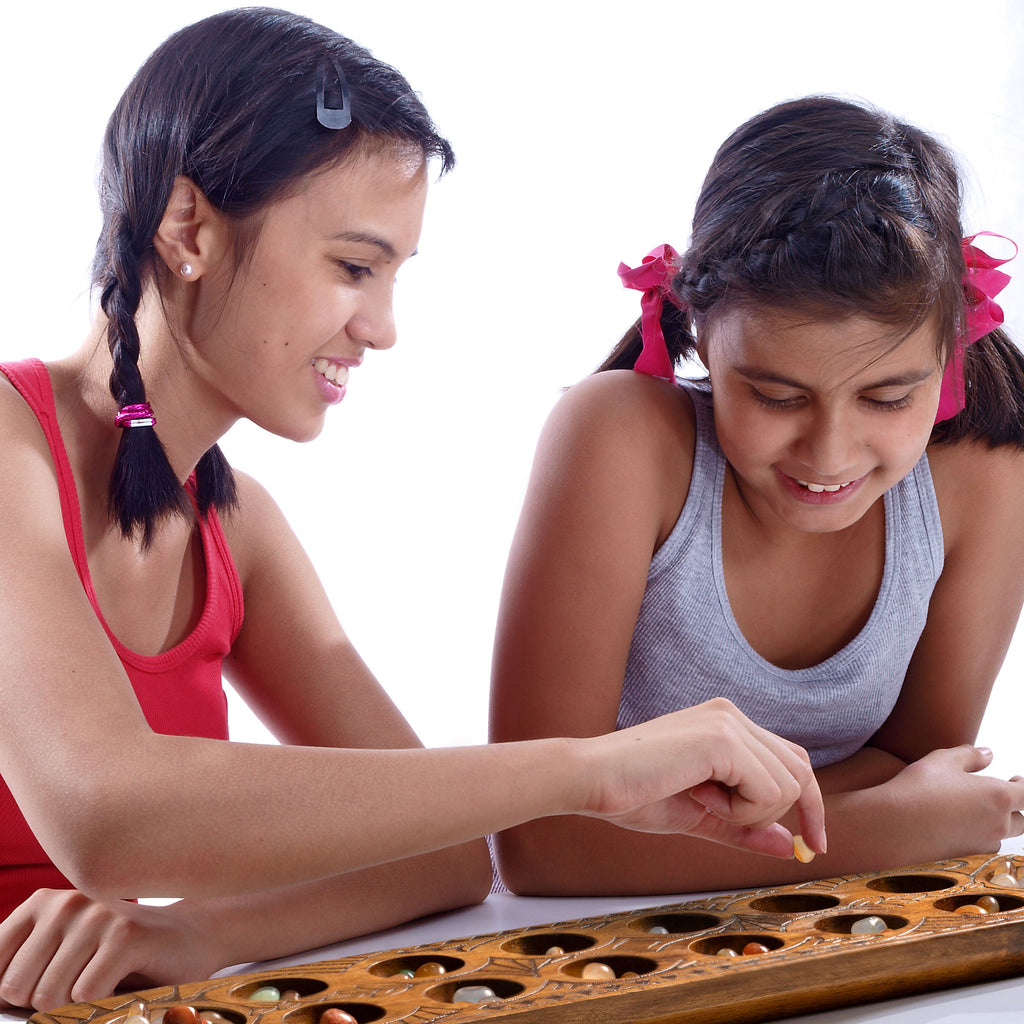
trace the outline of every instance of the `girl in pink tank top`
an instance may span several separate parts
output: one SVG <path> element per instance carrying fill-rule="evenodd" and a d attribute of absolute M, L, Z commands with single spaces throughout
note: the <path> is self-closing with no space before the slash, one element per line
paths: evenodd
<path fill-rule="evenodd" d="M 453 154 L 404 78 L 349 40 L 300 16 L 255 7 L 216 15 L 173 34 L 141 67 L 109 120 L 99 181 L 103 223 L 92 270 L 100 311 L 81 347 L 60 361 L 7 363 L 0 381 L 0 506 L 5 530 L 0 552 L 0 882 L 0 1002 L 41 1008 L 107 995 L 126 977 L 140 986 L 196 980 L 230 964 L 279 957 L 486 897 L 492 876 L 484 835 L 535 817 L 563 811 L 604 818 L 632 828 L 692 833 L 791 859 L 794 838 L 778 819 L 792 809 L 812 849 L 825 849 L 821 799 L 804 751 L 755 726 L 725 702 L 712 701 L 620 734 L 426 751 L 350 644 L 294 534 L 264 489 L 228 466 L 216 442 L 242 416 L 293 441 L 314 439 L 366 353 L 395 343 L 391 298 L 397 270 L 417 250 L 430 162 L 449 169 Z M 226 743 L 222 670 L 283 743 Z M 126 902 L 139 896 L 181 898 L 163 908 Z"/>

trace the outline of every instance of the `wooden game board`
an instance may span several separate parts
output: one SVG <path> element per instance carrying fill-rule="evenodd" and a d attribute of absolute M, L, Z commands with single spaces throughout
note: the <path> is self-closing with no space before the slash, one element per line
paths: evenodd
<path fill-rule="evenodd" d="M 889 871 L 751 891 L 614 914 L 155 989 L 33 1015 L 33 1024 L 121 1024 L 138 999 L 152 1019 L 174 1003 L 220 1013 L 233 1024 L 316 1024 L 326 1008 L 339 1006 L 360 1022 L 472 1024 L 483 1020 L 521 1024 L 673 1024 L 759 1021 L 1024 973 L 1024 889 L 994 884 L 991 876 L 1009 865 L 1015 874 L 1024 870 L 1022 857 L 972 857 Z M 482 1004 L 450 1001 L 456 987 L 487 984 L 499 998 Z M 609 965 L 617 975 L 634 970 L 638 976 L 607 981 L 583 980 L 581 970 L 592 960 Z M 956 914 L 956 908 L 987 894 L 997 897 L 999 910 L 986 916 Z M 880 917 L 888 927 L 881 935 L 851 935 L 851 923 L 868 915 Z M 768 947 L 768 953 L 728 958 L 714 955 L 722 945 L 737 947 L 754 940 Z M 447 974 L 409 980 L 395 974 L 428 962 L 441 963 Z M 254 1002 L 250 995 L 266 983 L 294 993 L 282 1002 Z M 551 946 L 565 950 L 563 955 L 546 955 Z M 668 934 L 651 934 L 653 925 L 667 929 Z"/>

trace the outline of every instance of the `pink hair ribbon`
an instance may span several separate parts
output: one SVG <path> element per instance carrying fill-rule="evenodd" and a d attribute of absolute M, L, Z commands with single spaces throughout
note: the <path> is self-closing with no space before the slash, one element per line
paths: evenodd
<path fill-rule="evenodd" d="M 675 381 L 674 367 L 668 352 L 660 321 L 665 297 L 678 304 L 668 284 L 675 271 L 675 264 L 678 254 L 671 245 L 663 244 L 650 252 L 637 268 L 631 268 L 621 262 L 617 271 L 624 287 L 642 291 L 641 306 L 641 333 L 643 348 L 633 367 L 635 371 L 670 381 Z"/>
<path fill-rule="evenodd" d="M 1003 310 L 993 299 L 1010 282 L 1010 275 L 996 269 L 1017 256 L 1018 246 L 1010 239 L 992 232 L 983 231 L 962 240 L 961 244 L 966 266 L 962 281 L 965 299 L 963 328 L 956 342 L 953 353 L 946 366 L 941 384 L 936 423 L 957 415 L 965 406 L 965 390 L 963 370 L 963 352 L 970 345 L 1002 325 L 1004 318 Z M 995 258 L 973 244 L 980 235 L 1002 238 L 1013 246 L 1013 255 L 1002 259 Z"/>
<path fill-rule="evenodd" d="M 156 420 L 151 406 L 148 402 L 123 406 L 115 416 L 115 425 L 122 428 L 131 428 L 155 425 Z"/>

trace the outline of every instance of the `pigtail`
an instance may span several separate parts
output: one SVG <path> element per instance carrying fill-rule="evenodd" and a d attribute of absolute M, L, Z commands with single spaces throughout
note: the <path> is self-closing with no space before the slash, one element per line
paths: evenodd
<path fill-rule="evenodd" d="M 200 514 L 206 516 L 211 506 L 222 512 L 237 506 L 237 491 L 233 471 L 218 445 L 214 445 L 201 458 L 196 468 L 196 501 Z"/>
<path fill-rule="evenodd" d="M 674 367 L 693 354 L 695 347 L 695 340 L 691 332 L 689 315 L 671 302 L 665 302 L 663 306 L 660 321 L 667 351 Z M 617 369 L 632 369 L 642 350 L 641 321 L 639 318 L 626 332 L 595 372 Z"/>
<path fill-rule="evenodd" d="M 998 328 L 969 346 L 963 353 L 965 408 L 955 416 L 936 424 L 931 439 L 933 443 L 945 444 L 966 440 L 982 441 L 991 447 L 1010 445 L 1024 451 L 1024 355 L 1002 328 Z"/>
<path fill-rule="evenodd" d="M 168 515 L 189 515 L 190 503 L 171 467 L 154 427 L 138 425 L 123 429 L 109 483 L 108 505 L 111 516 L 118 524 L 124 536 L 129 537 L 140 531 L 143 548 L 151 543 L 158 521 Z M 109 381 L 110 391 L 119 408 L 146 402 L 145 389 L 138 366 L 140 343 L 135 317 L 141 298 L 141 275 L 137 255 L 126 230 L 113 236 L 106 283 L 101 293 L 100 305 L 108 320 L 107 339 L 113 365 Z"/>

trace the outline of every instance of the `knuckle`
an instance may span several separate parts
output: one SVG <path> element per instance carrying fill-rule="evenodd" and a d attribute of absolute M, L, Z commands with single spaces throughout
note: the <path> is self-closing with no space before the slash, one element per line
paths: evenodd
<path fill-rule="evenodd" d="M 40 985 L 32 992 L 30 1005 L 37 1010 L 42 1011 L 51 1009 L 69 1003 L 69 995 L 50 988 L 44 985 Z"/>
<path fill-rule="evenodd" d="M 27 993 L 16 977 L 12 977 L 9 970 L 0 979 L 0 1006 L 5 1005 L 13 1007 L 22 1007 L 27 1006 Z"/>
<path fill-rule="evenodd" d="M 114 915 L 105 928 L 107 941 L 120 948 L 131 948 L 137 943 L 141 936 L 141 930 L 135 921 L 122 915 Z"/>
<path fill-rule="evenodd" d="M 718 696 L 710 699 L 707 703 L 707 707 L 715 712 L 725 720 L 729 720 L 737 718 L 740 714 L 737 707 L 728 699 L 724 697 Z"/>

